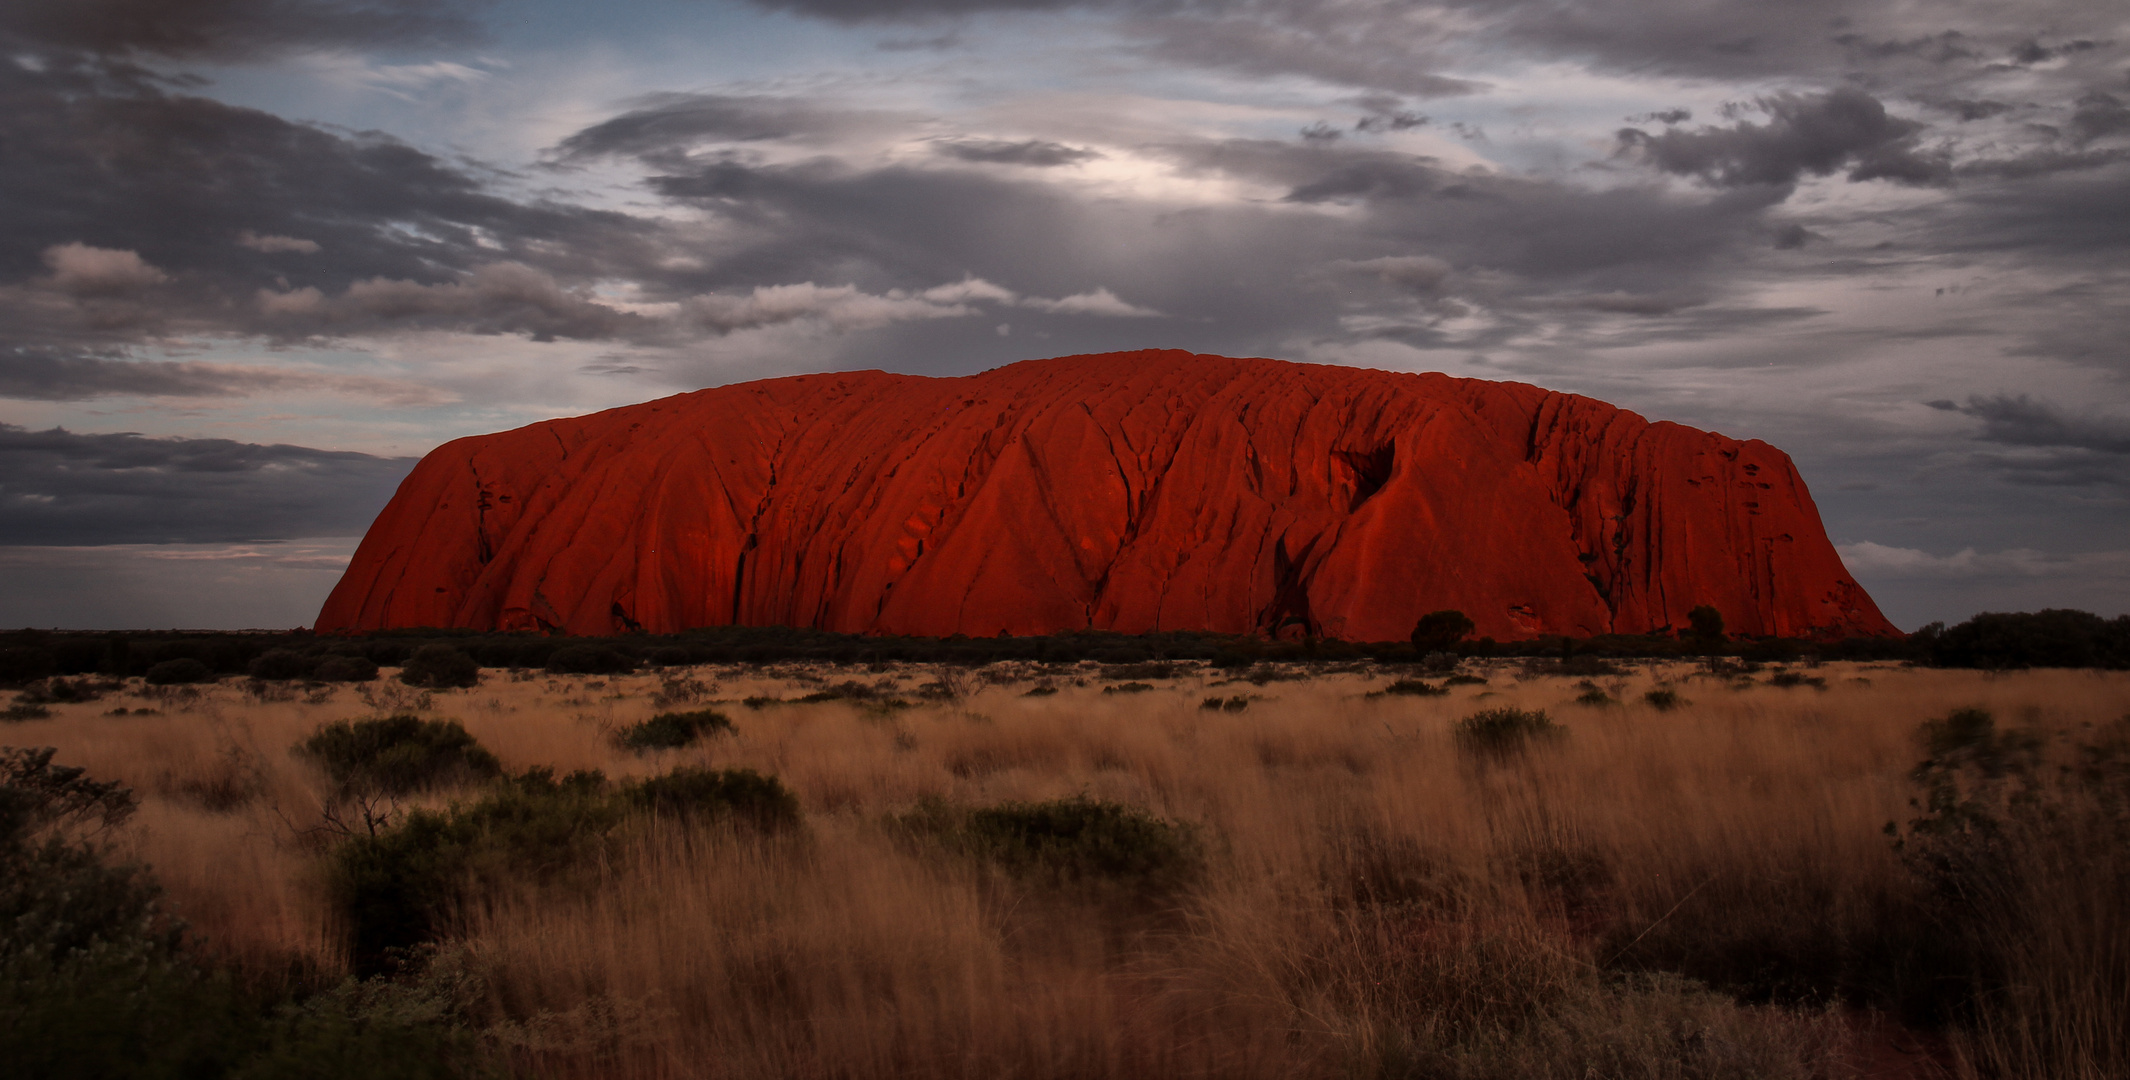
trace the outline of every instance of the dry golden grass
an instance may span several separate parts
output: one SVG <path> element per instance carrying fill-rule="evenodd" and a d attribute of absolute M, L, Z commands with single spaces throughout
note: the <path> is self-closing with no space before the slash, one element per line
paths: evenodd
<path fill-rule="evenodd" d="M 1827 688 L 1751 686 L 1661 663 L 1600 681 L 1622 705 L 1577 705 L 1577 680 L 1497 666 L 1445 697 L 1365 696 L 1392 676 L 1362 670 L 1252 686 L 1192 667 L 1143 694 L 1104 694 L 1095 670 L 1002 669 L 967 698 L 892 711 L 850 702 L 740 707 L 747 696 L 793 697 L 843 679 L 896 684 L 909 697 L 934 671 L 699 668 L 689 673 L 739 730 L 687 750 L 639 755 L 615 748 L 611 733 L 658 711 L 659 675 L 589 678 L 486 672 L 479 688 L 423 695 L 396 684 L 256 694 L 240 683 L 152 693 L 141 687 L 0 729 L 0 742 L 58 746 L 61 760 L 136 787 L 144 806 L 124 838 L 210 947 L 256 975 L 345 966 L 319 881 L 325 781 L 288 751 L 322 722 L 407 709 L 457 719 L 511 768 L 599 769 L 617 778 L 685 765 L 752 768 L 781 777 L 804 801 L 809 828 L 794 840 L 665 825 L 635 830 L 595 883 L 492 897 L 469 913 L 453 959 L 482 980 L 478 1006 L 517 1067 L 539 1075 L 656 1077 L 1821 1076 L 1852 1075 L 1870 1057 L 1832 995 L 1871 999 L 1873 972 L 1899 969 L 1923 897 L 1880 829 L 1911 817 L 1917 725 L 1961 707 L 1986 707 L 2007 724 L 2072 733 L 2130 714 L 2130 675 L 2089 672 L 1980 673 L 1834 664 L 1814 669 Z M 983 805 L 1082 793 L 1199 826 L 1213 853 L 1206 881 L 1162 906 L 1050 895 L 895 841 L 882 822 L 927 797 Z M 1547 710 L 1568 735 L 1500 764 L 1458 754 L 1451 733 L 1459 718 L 1498 705 Z M 1968 1043 L 1954 1067 L 2018 1074 L 2015 1033 Z M 1640 970 L 1684 972 L 1788 1003 L 1749 1007 Z M 1690 703 L 1660 712 L 1640 696 L 1671 684 Z M 1241 712 L 1201 709 L 1212 694 L 1254 696 Z M 1022 696 L 1039 675 L 1061 686 L 1054 696 Z"/>

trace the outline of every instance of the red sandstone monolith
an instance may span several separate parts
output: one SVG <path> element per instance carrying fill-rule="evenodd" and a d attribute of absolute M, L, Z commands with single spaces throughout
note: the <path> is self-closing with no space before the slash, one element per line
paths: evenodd
<path fill-rule="evenodd" d="M 1791 461 L 1773 446 L 1656 422 L 1587 398 L 1511 383 L 1157 350 L 1029 361 L 958 379 L 865 372 L 790 377 L 717 388 L 447 444 L 425 456 L 371 528 L 317 620 L 319 630 L 443 627 L 608 634 L 729 624 L 802 626 L 853 633 L 1019 635 L 1092 628 L 1130 632 L 1181 629 L 1395 641 L 1408 635 L 1422 613 L 1454 607 L 1497 640 L 1682 628 L 1692 607 L 1713 604 L 1733 633 L 1823 637 L 1897 633 L 1844 568 Z"/>

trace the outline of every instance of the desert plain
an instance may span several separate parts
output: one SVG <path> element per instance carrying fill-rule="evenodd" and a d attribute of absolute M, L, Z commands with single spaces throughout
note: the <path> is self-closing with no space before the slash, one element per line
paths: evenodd
<path fill-rule="evenodd" d="M 1453 680 L 1362 662 L 1222 670 L 1198 664 L 706 665 L 600 677 L 489 669 L 471 689 L 419 690 L 392 679 L 341 685 L 230 679 L 197 687 L 106 681 L 99 696 L 0 727 L 0 743 L 55 747 L 57 760 L 135 789 L 140 810 L 104 838 L 113 858 L 148 864 L 196 948 L 254 984 L 320 984 L 355 974 L 417 983 L 466 1027 L 485 1060 L 516 1075 L 567 1077 L 1583 1077 L 2112 1076 L 2130 1057 L 2120 1013 L 2130 950 L 2122 836 L 2130 673 L 2085 670 L 1965 671 L 1861 663 L 1773 666 L 1620 660 L 1609 673 L 1563 674 L 1549 661 L 1464 660 Z M 295 749 L 327 723 L 393 715 L 455 720 L 510 773 L 598 771 L 607 786 L 686 769 L 753 769 L 796 796 L 797 824 L 769 831 L 727 818 L 647 814 L 586 825 L 564 866 L 492 867 L 457 892 L 430 939 L 381 968 L 352 957 L 333 851 L 483 798 L 477 782 L 359 798 Z M 1031 862 L 954 836 L 969 814 L 997 808 L 1102 808 L 1130 851 L 1055 849 Z M 628 749 L 620 736 L 656 714 L 705 710 L 731 721 L 681 749 Z M 1544 722 L 1492 744 L 1473 740 L 1470 717 L 1506 709 Z"/>

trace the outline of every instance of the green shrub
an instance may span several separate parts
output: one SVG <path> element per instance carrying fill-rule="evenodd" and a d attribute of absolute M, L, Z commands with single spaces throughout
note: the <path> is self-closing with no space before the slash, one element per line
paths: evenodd
<path fill-rule="evenodd" d="M 1102 691 L 1105 694 L 1129 694 L 1146 692 L 1155 689 L 1152 685 L 1140 682 L 1126 682 L 1109 686 L 1105 686 Z"/>
<path fill-rule="evenodd" d="M 1445 695 L 1449 692 L 1445 687 L 1434 685 L 1421 680 L 1399 679 L 1385 686 L 1378 694 L 1396 696 L 1440 696 Z"/>
<path fill-rule="evenodd" d="M 1769 685 L 1782 688 L 1792 688 L 1802 686 L 1811 686 L 1823 690 L 1827 688 L 1824 677 L 1812 676 L 1793 671 L 1780 671 L 1769 677 Z"/>
<path fill-rule="evenodd" d="M 2130 1010 L 2130 908 L 2130 760 L 2130 715 L 2071 740 L 1998 727 L 1988 711 L 1969 707 L 1923 725 L 1918 735 L 1928 756 L 1914 769 L 1919 814 L 1904 831 L 1888 823 L 1904 863 L 1932 888 L 1938 924 L 1931 929 L 1960 952 L 1967 999 L 1968 1048 L 1986 1076 L 2130 1076 L 2130 1032 L 2121 1021 Z"/>
<path fill-rule="evenodd" d="M 1230 697 L 1215 696 L 1206 698 L 1201 702 L 1201 709 L 1227 711 L 1231 712 L 1242 711 L 1248 707 L 1250 699 L 1247 695 L 1237 695 Z"/>
<path fill-rule="evenodd" d="M 338 786 L 355 791 L 399 794 L 450 784 L 496 777 L 502 773 L 500 762 L 454 720 L 426 720 L 408 713 L 381 718 L 334 722 L 322 726 L 296 748 L 298 754 L 321 765 Z"/>
<path fill-rule="evenodd" d="M 1488 680 L 1482 677 L 1465 674 L 1452 674 L 1444 680 L 1443 686 L 1477 685 L 1482 686 L 1487 685 Z"/>
<path fill-rule="evenodd" d="M 334 848 L 329 857 L 328 890 L 348 935 L 351 960 L 361 974 L 388 970 L 412 948 L 442 938 L 468 896 L 508 883 L 552 881 L 598 848 L 622 812 L 606 795 L 604 777 L 596 772 L 577 772 L 556 781 L 551 770 L 536 769 L 498 783 L 479 800 L 440 811 L 413 809 L 376 833 L 351 835 Z"/>
<path fill-rule="evenodd" d="M 1592 685 L 1585 688 L 1575 700 L 1578 704 L 1601 707 L 1617 704 L 1617 700 L 1601 688 Z"/>
<path fill-rule="evenodd" d="M 321 661 L 310 673 L 311 678 L 324 682 L 368 682 L 378 678 L 379 668 L 375 662 L 365 657 L 355 656 L 334 656 Z"/>
<path fill-rule="evenodd" d="M 1059 691 L 1056 686 L 1048 682 L 1036 684 L 1022 696 L 1029 697 L 1038 697 L 1055 695 Z"/>
<path fill-rule="evenodd" d="M 1012 876 L 1054 885 L 1077 883 L 1123 886 L 1140 890 L 1165 891 L 1195 882 L 1204 869 L 1203 847 L 1189 825 L 1169 822 L 1137 807 L 1095 800 L 1083 795 L 1041 802 L 1018 802 L 983 808 L 966 808 L 930 801 L 895 820 L 910 835 L 927 838 L 962 856 L 997 866 Z"/>
<path fill-rule="evenodd" d="M 798 799 L 777 778 L 759 774 L 750 769 L 712 770 L 684 768 L 624 786 L 621 795 L 633 807 L 660 815 L 703 821 L 728 820 L 771 833 L 795 829 L 802 819 Z"/>
<path fill-rule="evenodd" d="M 1504 758 L 1520 753 L 1531 743 L 1556 740 L 1566 732 L 1542 710 L 1524 710 L 1505 706 L 1476 713 L 1459 721 L 1453 739 L 1460 750 L 1479 757 Z"/>
<path fill-rule="evenodd" d="M 0 711 L 0 721 L 24 721 L 49 718 L 51 714 L 49 709 L 42 705 L 21 703 L 19 701 Z"/>
<path fill-rule="evenodd" d="M 713 710 L 698 710 L 687 712 L 665 712 L 620 730 L 615 737 L 616 744 L 622 748 L 640 752 L 654 750 L 678 749 L 693 744 L 705 735 L 727 734 L 735 730 L 728 716 Z"/>
<path fill-rule="evenodd" d="M 549 656 L 544 669 L 551 674 L 594 674 L 607 675 L 632 673 L 637 666 L 634 658 L 612 647 L 582 643 L 563 646 Z"/>
<path fill-rule="evenodd" d="M 1660 711 L 1667 711 L 1691 703 L 1679 695 L 1674 688 L 1666 686 L 1649 690 L 1643 696 L 1643 702 Z"/>
<path fill-rule="evenodd" d="M 214 681 L 216 675 L 207 665 L 199 660 L 187 657 L 163 661 L 150 666 L 145 673 L 146 682 L 153 685 L 187 685 Z"/>
<path fill-rule="evenodd" d="M 478 684 L 480 667 L 474 659 L 458 649 L 445 644 L 428 644 L 416 649 L 401 668 L 400 680 L 408 686 L 435 688 L 467 688 Z"/>
<path fill-rule="evenodd" d="M 101 851 L 67 833 L 121 822 L 134 803 L 120 785 L 89 780 L 78 768 L 51 765 L 51 750 L 0 750 L 0 1058 L 10 1079 L 231 1077 L 243 1080 L 301 1076 L 318 1080 L 455 1077 L 485 1074 L 480 1047 L 446 1001 L 418 988 L 352 982 L 298 999 L 251 990 L 202 962 L 189 948 L 183 924 L 160 909 L 160 889 L 141 867 L 107 864 Z"/>
<path fill-rule="evenodd" d="M 274 681 L 284 681 L 308 677 L 315 664 L 313 659 L 289 649 L 271 649 L 254 658 L 246 668 L 251 678 Z"/>

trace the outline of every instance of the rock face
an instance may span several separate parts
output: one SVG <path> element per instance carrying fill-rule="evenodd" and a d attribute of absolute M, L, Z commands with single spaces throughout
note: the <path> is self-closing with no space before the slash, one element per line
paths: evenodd
<path fill-rule="evenodd" d="M 606 634 L 738 623 L 931 636 L 1180 629 L 1401 640 L 1424 612 L 1455 607 L 1495 639 L 1684 628 L 1689 609 L 1710 603 L 1735 633 L 1832 636 L 1897 633 L 1845 570 L 1791 461 L 1777 449 L 1640 417 L 1590 399 L 1514 384 L 1161 350 L 1027 361 L 965 378 L 940 379 L 867 372 L 802 376 L 717 388 L 447 444 L 426 456 L 371 528 L 317 620 L 319 630 L 448 627 Z"/>

